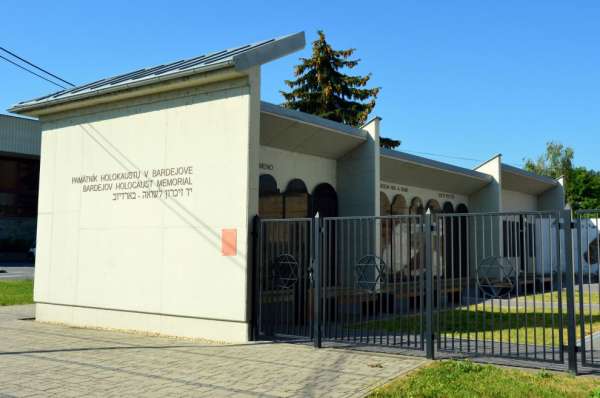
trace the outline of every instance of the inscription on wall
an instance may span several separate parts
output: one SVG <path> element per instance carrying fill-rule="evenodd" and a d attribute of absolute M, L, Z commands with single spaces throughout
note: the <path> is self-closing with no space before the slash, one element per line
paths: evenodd
<path fill-rule="evenodd" d="M 110 172 L 103 174 L 80 175 L 72 177 L 72 184 L 81 186 L 82 193 L 109 192 L 113 201 L 123 200 L 164 199 L 187 197 L 193 193 L 192 179 L 193 171 L 193 166 L 178 166 L 176 167 L 120 172 Z"/>
<path fill-rule="evenodd" d="M 389 183 L 380 183 L 380 188 L 383 189 L 394 191 L 407 193 L 410 191 L 408 187 L 393 184 Z M 454 200 L 455 198 L 455 194 L 442 192 L 437 192 L 438 198 L 443 199 Z"/>
<path fill-rule="evenodd" d="M 390 184 L 384 183 L 380 183 L 380 188 L 383 189 L 387 189 L 395 191 L 404 192 L 408 192 L 408 188 L 407 187 Z"/>
<path fill-rule="evenodd" d="M 444 193 L 438 193 L 438 197 L 442 199 L 455 199 L 455 195 L 454 194 Z"/>

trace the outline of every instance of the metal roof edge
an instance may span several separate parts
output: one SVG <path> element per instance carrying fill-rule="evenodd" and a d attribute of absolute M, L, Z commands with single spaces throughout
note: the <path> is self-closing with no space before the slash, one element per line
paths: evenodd
<path fill-rule="evenodd" d="M 557 180 L 550 177 L 539 175 L 517 167 L 508 164 L 502 163 L 501 166 L 501 171 L 503 172 L 505 171 L 515 175 L 518 175 L 527 178 L 534 179 L 540 182 L 553 186 L 559 185 L 559 182 Z"/>
<path fill-rule="evenodd" d="M 340 133 L 350 135 L 365 140 L 367 134 L 364 130 L 317 116 L 307 113 L 295 110 L 285 108 L 281 106 L 264 101 L 261 101 L 261 112 L 272 114 L 299 122 L 313 125 Z"/>
<path fill-rule="evenodd" d="M 493 179 L 490 175 L 473 170 L 423 157 L 402 152 L 386 148 L 381 148 L 380 152 L 381 156 L 401 160 L 420 165 L 441 170 L 442 171 L 458 174 L 468 177 L 475 178 L 480 180 L 489 182 Z"/>
<path fill-rule="evenodd" d="M 60 98 L 40 102 L 17 104 L 7 110 L 14 113 L 27 112 L 50 107 L 70 102 L 74 102 L 85 99 L 101 96 L 103 95 L 150 85 L 176 79 L 182 78 L 200 73 L 216 71 L 228 67 L 232 67 L 232 62 L 228 61 L 219 64 L 215 64 L 186 70 L 176 73 L 163 76 L 156 76 L 141 80 L 134 81 L 130 83 L 109 87 L 98 90 Z"/>
<path fill-rule="evenodd" d="M 41 122 L 39 120 L 34 118 L 21 116 L 20 115 L 0 114 L 0 117 L 4 117 L 9 118 L 16 119 L 24 121 L 26 121 L 38 124 Z"/>
<path fill-rule="evenodd" d="M 60 104 L 69 103 L 135 88 L 176 79 L 206 72 L 213 72 L 220 69 L 232 68 L 236 73 L 243 75 L 246 69 L 281 57 L 304 47 L 305 43 L 304 32 L 299 32 L 294 34 L 230 49 L 215 52 L 189 59 L 138 70 L 84 84 L 30 100 L 17 103 L 7 110 L 10 112 L 26 114 Z M 201 62 L 200 65 L 185 68 L 179 71 L 170 71 L 176 64 Z M 204 60 L 216 57 L 218 55 L 225 58 L 213 60 L 206 64 L 202 64 Z M 137 77 L 140 73 L 145 76 Z"/>
<path fill-rule="evenodd" d="M 306 43 L 305 38 L 305 33 L 303 31 L 278 38 L 250 50 L 234 56 L 233 60 L 236 70 L 241 71 L 245 70 L 251 67 L 264 64 L 287 55 L 300 50 L 304 48 Z"/>
<path fill-rule="evenodd" d="M 369 119 L 363 124 L 362 124 L 360 128 L 363 129 L 370 124 L 375 121 L 379 121 L 381 122 L 383 120 L 382 117 L 378 116 L 375 116 Z"/>

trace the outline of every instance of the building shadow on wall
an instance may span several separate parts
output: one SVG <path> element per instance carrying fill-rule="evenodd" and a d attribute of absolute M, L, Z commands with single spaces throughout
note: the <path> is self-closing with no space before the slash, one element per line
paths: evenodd
<path fill-rule="evenodd" d="M 198 217 L 177 199 L 173 198 L 168 199 L 162 198 L 158 198 L 159 201 L 192 229 L 208 243 L 218 251 L 220 251 L 220 235 L 211 229 L 203 220 Z M 137 171 L 142 169 L 120 150 L 96 128 L 88 122 L 87 126 L 79 125 L 88 137 L 95 143 L 121 167 L 126 171 Z M 238 259 L 238 256 L 226 256 L 227 260 L 241 269 L 246 269 L 245 265 Z M 245 258 L 246 253 L 242 252 L 240 255 Z"/>

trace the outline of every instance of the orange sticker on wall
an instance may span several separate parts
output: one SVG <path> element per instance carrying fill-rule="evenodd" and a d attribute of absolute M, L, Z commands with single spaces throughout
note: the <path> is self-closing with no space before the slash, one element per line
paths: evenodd
<path fill-rule="evenodd" d="M 237 253 L 237 229 L 222 229 L 221 238 L 221 248 L 223 256 L 235 256 Z"/>

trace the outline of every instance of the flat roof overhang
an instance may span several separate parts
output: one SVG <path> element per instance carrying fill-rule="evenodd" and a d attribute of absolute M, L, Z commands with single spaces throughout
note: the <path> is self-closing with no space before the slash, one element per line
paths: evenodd
<path fill-rule="evenodd" d="M 264 64 L 304 48 L 305 44 L 305 36 L 303 31 L 293 34 L 277 38 L 181 60 L 148 68 L 141 69 L 70 88 L 35 99 L 18 103 L 9 109 L 10 112 L 31 116 L 37 116 L 81 107 L 97 103 L 150 94 L 155 90 L 162 90 L 186 88 L 195 85 L 192 83 L 207 84 L 201 79 L 194 79 L 199 75 L 214 74 L 225 69 L 231 76 L 224 74 L 216 78 L 222 80 L 245 76 L 248 69 Z M 151 90 L 145 90 L 146 86 L 151 86 Z"/>
<path fill-rule="evenodd" d="M 487 185 L 492 181 L 492 177 L 486 174 L 452 165 L 394 150 L 381 149 L 381 167 L 380 174 L 383 181 L 435 190 L 443 192 L 467 195 L 474 193 Z"/>
<path fill-rule="evenodd" d="M 535 174 L 507 164 L 502 164 L 501 172 L 502 186 L 503 189 L 525 193 L 532 195 L 539 195 L 550 189 L 556 187 L 559 183 L 555 180 L 551 178 Z"/>
<path fill-rule="evenodd" d="M 299 153 L 333 159 L 337 159 L 364 143 L 367 139 L 367 134 L 364 130 L 302 112 L 288 109 L 266 102 L 261 102 L 260 133 L 260 144 L 266 146 Z"/>

